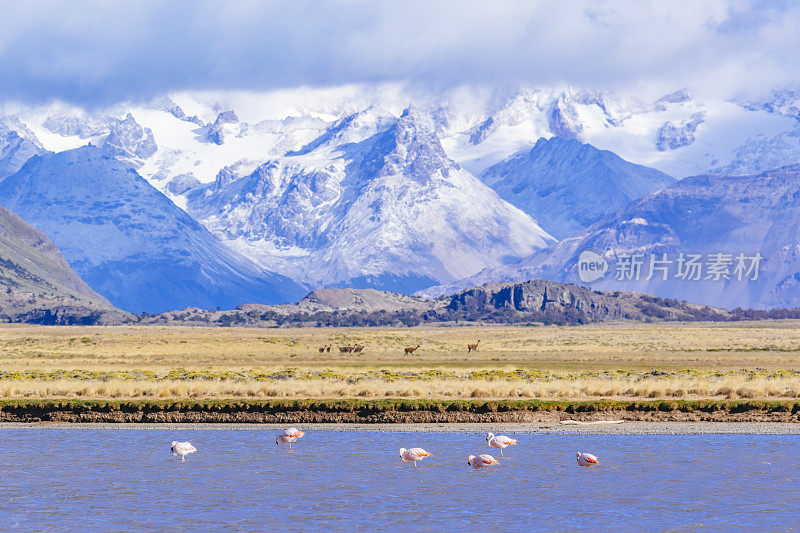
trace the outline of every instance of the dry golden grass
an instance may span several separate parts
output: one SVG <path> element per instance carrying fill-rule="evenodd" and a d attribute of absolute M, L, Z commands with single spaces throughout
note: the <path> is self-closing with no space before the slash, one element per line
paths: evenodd
<path fill-rule="evenodd" d="M 268 329 L 167 327 L 49 327 L 13 325 L 0 326 L 0 398 L 338 398 L 342 397 L 595 399 L 600 398 L 800 398 L 800 374 L 777 370 L 800 370 L 800 321 L 721 324 L 627 324 L 562 327 L 344 328 Z M 150 371 L 151 377 L 82 376 L 77 379 L 62 375 L 32 378 L 8 373 L 75 369 L 108 372 Z M 252 376 L 289 370 L 299 374 L 315 371 L 331 371 L 320 376 L 257 378 Z M 509 372 L 519 369 L 527 373 L 524 378 L 470 374 L 498 370 Z M 340 354 L 337 347 L 352 343 L 365 344 L 364 354 Z M 173 379 L 168 374 L 178 368 L 207 374 L 200 377 Z M 422 345 L 415 356 L 403 355 L 403 347 Z M 467 354 L 467 345 L 481 339 L 479 351 Z M 318 347 L 332 343 L 331 353 L 319 354 Z M 762 368 L 768 372 L 741 373 L 734 370 Z M 385 370 L 387 375 L 363 377 L 365 373 Z M 666 375 L 644 373 L 651 369 L 664 370 Z M 608 375 L 586 375 L 607 370 L 615 371 Z M 428 371 L 452 373 L 442 378 Z M 700 371 L 682 374 L 682 368 Z"/>
<path fill-rule="evenodd" d="M 673 377 L 656 380 L 633 380 L 622 377 L 613 380 L 565 375 L 561 378 L 528 381 L 480 380 L 377 381 L 354 383 L 336 380 L 289 380 L 272 382 L 202 381 L 187 381 L 169 380 L 154 382 L 143 381 L 27 380 L 5 380 L 0 383 L 0 399 L 80 398 L 87 399 L 217 399 L 221 398 L 288 399 L 361 398 L 496 399 L 532 399 L 585 400 L 602 398 L 617 399 L 783 399 L 800 397 L 800 381 L 796 376 L 749 379 L 737 376 L 712 379 L 703 375 L 691 378 Z"/>

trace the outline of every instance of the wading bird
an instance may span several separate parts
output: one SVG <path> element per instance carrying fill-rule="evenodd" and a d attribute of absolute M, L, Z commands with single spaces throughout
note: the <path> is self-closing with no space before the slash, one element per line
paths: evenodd
<path fill-rule="evenodd" d="M 579 466 L 590 466 L 599 464 L 598 458 L 592 454 L 580 452 L 577 452 L 576 455 L 577 462 Z"/>
<path fill-rule="evenodd" d="M 276 437 L 276 445 L 283 444 L 289 444 L 289 451 L 292 452 L 292 444 L 304 436 L 304 432 L 299 430 L 295 428 L 290 428 L 285 430 Z"/>
<path fill-rule="evenodd" d="M 499 464 L 499 462 L 492 456 L 488 454 L 480 454 L 477 456 L 471 454 L 468 458 L 467 464 L 476 470 L 489 466 L 493 464 Z"/>
<path fill-rule="evenodd" d="M 417 447 L 409 449 L 401 448 L 399 451 L 399 455 L 403 462 L 413 462 L 415 467 L 417 466 L 416 462 L 426 457 L 433 456 L 423 449 Z"/>
<path fill-rule="evenodd" d="M 503 449 L 511 445 L 516 445 L 518 440 L 512 439 L 506 436 L 496 436 L 491 433 L 487 433 L 486 438 L 488 445 L 492 448 L 499 448 L 501 451 L 501 456 L 503 456 Z"/>
<path fill-rule="evenodd" d="M 187 442 L 181 442 L 173 441 L 171 444 L 171 454 L 174 456 L 181 456 L 181 461 L 185 461 L 185 456 L 189 454 L 197 451 L 195 447 L 191 443 Z"/>

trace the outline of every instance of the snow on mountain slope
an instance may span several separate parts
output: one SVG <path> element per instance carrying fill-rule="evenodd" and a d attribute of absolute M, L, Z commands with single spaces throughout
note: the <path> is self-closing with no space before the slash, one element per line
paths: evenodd
<path fill-rule="evenodd" d="M 87 144 L 104 145 L 114 122 L 125 121 L 128 113 L 143 130 L 151 129 L 157 150 L 154 154 L 138 161 L 140 173 L 162 192 L 173 176 L 191 175 L 203 184 L 212 182 L 220 170 L 243 160 L 261 163 L 305 146 L 338 121 L 376 105 L 397 118 L 409 104 L 424 111 L 447 154 L 474 175 L 520 151 L 529 149 L 541 138 L 558 137 L 575 139 L 612 152 L 633 163 L 650 166 L 677 178 L 709 171 L 728 173 L 758 172 L 796 161 L 800 155 L 800 121 L 792 110 L 798 106 L 798 89 L 783 89 L 756 100 L 728 101 L 697 97 L 685 88 L 652 101 L 637 97 L 565 87 L 518 87 L 510 89 L 463 87 L 432 93 L 399 84 L 355 85 L 322 89 L 292 89 L 265 93 L 219 92 L 175 93 L 144 104 L 121 104 L 89 112 L 60 104 L 29 108 L 0 105 L 0 115 L 15 116 L 37 137 L 45 149 L 57 152 Z M 221 138 L 211 131 L 222 115 L 225 119 L 217 125 Z"/>
<path fill-rule="evenodd" d="M 32 225 L 49 236 L 73 268 L 91 287 L 118 307 L 131 311 L 162 311 L 187 307 L 233 307 L 244 302 L 279 303 L 295 300 L 307 291 L 286 278 L 264 270 L 228 248 L 138 175 L 133 168 L 109 156 L 101 147 L 84 147 L 51 155 L 37 156 L 28 161 L 20 171 L 0 183 L 0 203 L 18 213 Z"/>
<path fill-rule="evenodd" d="M 371 108 L 338 121 L 314 141 L 292 155 L 266 162 L 250 175 L 190 192 L 187 211 L 246 255 L 276 271 L 314 285 L 389 288 L 402 291 L 416 290 L 433 283 L 455 279 L 530 253 L 554 241 L 532 219 L 509 204 L 447 157 L 430 128 L 430 118 L 410 109 L 398 119 L 380 108 Z"/>
<path fill-rule="evenodd" d="M 425 296 L 436 296 L 493 281 L 525 280 L 534 278 L 591 285 L 595 289 L 606 290 L 617 289 L 637 291 L 714 306 L 767 308 L 800 306 L 800 164 L 754 175 L 701 175 L 688 178 L 632 203 L 613 218 L 594 225 L 584 234 L 567 239 L 516 264 L 485 270 L 475 276 L 444 287 L 438 287 L 423 291 Z M 585 250 L 599 254 L 608 265 L 606 273 L 594 281 L 581 282 L 578 270 L 578 259 Z M 737 274 L 740 253 L 745 270 Z M 689 267 L 688 261 L 696 254 L 695 267 Z M 763 258 L 754 265 L 753 259 L 758 253 Z"/>
<path fill-rule="evenodd" d="M 628 161 L 655 168 L 677 178 L 713 170 L 740 173 L 768 170 L 778 161 L 787 164 L 800 157 L 800 123 L 791 116 L 771 111 L 768 106 L 758 106 L 718 100 L 695 98 L 686 90 L 675 92 L 650 103 L 634 98 L 623 98 L 608 94 L 567 88 L 519 88 L 498 107 L 487 106 L 486 116 L 476 121 L 472 127 L 461 131 L 447 131 L 442 142 L 448 153 L 468 170 L 478 175 L 490 166 L 534 144 L 538 138 L 556 136 L 587 142 L 598 148 L 611 151 Z M 772 161 L 763 156 L 764 151 L 773 154 Z"/>
<path fill-rule="evenodd" d="M 753 100 L 715 100 L 680 90 L 655 99 L 561 87 L 520 87 L 501 89 L 462 87 L 434 94 L 399 83 L 275 91 L 261 94 L 230 91 L 170 94 L 147 103 L 120 104 L 104 109 L 82 110 L 59 103 L 29 108 L 0 103 L 0 115 L 18 122 L 35 136 L 43 149 L 58 152 L 91 143 L 137 167 L 138 173 L 181 208 L 191 211 L 201 222 L 262 264 L 315 282 L 353 280 L 368 286 L 406 278 L 408 287 L 446 280 L 520 257 L 531 243 L 516 236 L 522 222 L 498 238 L 499 245 L 471 244 L 478 237 L 469 231 L 469 217 L 456 209 L 460 201 L 473 214 L 477 203 L 485 223 L 489 208 L 501 206 L 497 220 L 518 218 L 493 199 L 484 207 L 485 188 L 475 188 L 464 175 L 480 175 L 490 166 L 531 150 L 541 138 L 563 137 L 608 150 L 633 163 L 652 167 L 678 178 L 707 171 L 730 174 L 758 172 L 800 160 L 800 121 L 797 117 L 797 90 L 787 89 Z M 377 158 L 407 156 L 378 151 L 376 136 L 390 128 L 411 103 L 416 110 L 413 122 L 431 134 L 423 136 L 431 154 L 443 150 L 449 175 L 429 189 L 403 173 L 391 174 L 377 163 L 365 161 L 357 155 L 370 152 Z M 615 203 L 607 188 L 586 178 L 574 181 L 574 191 L 587 191 L 586 199 L 563 188 L 558 201 L 574 201 L 585 207 Z M 544 229 L 562 237 L 592 221 L 587 219 L 573 226 L 546 203 L 528 210 Z M 453 245 L 447 254 L 420 242 L 445 237 Z M 393 214 L 380 198 L 414 205 L 410 210 L 402 205 Z M 436 226 L 431 222 L 432 212 L 444 217 L 447 223 Z M 365 206 L 355 202 L 363 194 L 375 201 Z M 352 223 L 354 236 L 348 238 L 342 230 Z M 406 176 L 380 184 L 389 174 Z M 28 154 L 22 151 L 13 164 L 18 166 Z M 444 192 L 458 189 L 462 201 Z M 428 257 L 415 266 L 412 256 Z M 358 219 L 356 208 L 370 216 Z"/>
<path fill-rule="evenodd" d="M 632 201 L 674 182 L 674 178 L 654 169 L 630 163 L 607 151 L 603 151 L 575 140 L 553 137 L 539 140 L 532 149 L 521 152 L 489 168 L 480 176 L 481 180 L 493 189 L 505 200 L 538 219 L 547 232 L 559 239 L 581 232 L 605 216 L 612 214 Z"/>
<path fill-rule="evenodd" d="M 0 181 L 13 174 L 19 170 L 30 157 L 47 153 L 44 148 L 33 133 L 14 117 L 0 119 Z"/>

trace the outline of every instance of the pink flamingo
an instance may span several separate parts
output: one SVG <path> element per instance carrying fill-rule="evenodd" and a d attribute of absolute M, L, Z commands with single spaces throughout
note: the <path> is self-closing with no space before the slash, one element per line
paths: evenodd
<path fill-rule="evenodd" d="M 499 464 L 499 462 L 492 456 L 488 454 L 481 454 L 477 456 L 471 454 L 468 458 L 467 464 L 476 470 L 489 466 L 493 464 Z"/>
<path fill-rule="evenodd" d="M 399 451 L 399 455 L 403 462 L 413 462 L 415 467 L 417 467 L 416 462 L 426 457 L 432 456 L 433 455 L 421 448 L 418 447 L 409 449 L 401 448 Z"/>
<path fill-rule="evenodd" d="M 499 448 L 501 451 L 501 456 L 503 456 L 503 449 L 511 445 L 517 445 L 517 439 L 512 439 L 506 436 L 496 436 L 491 433 L 487 433 L 486 437 L 489 447 L 494 448 Z"/>
<path fill-rule="evenodd" d="M 591 454 L 587 453 L 577 452 L 576 455 L 577 462 L 579 466 L 591 466 L 599 464 L 598 458 Z"/>
<path fill-rule="evenodd" d="M 276 445 L 281 444 L 289 444 L 289 451 L 292 452 L 292 444 L 304 436 L 304 432 L 299 430 L 295 428 L 290 428 L 285 430 L 276 437 Z"/>

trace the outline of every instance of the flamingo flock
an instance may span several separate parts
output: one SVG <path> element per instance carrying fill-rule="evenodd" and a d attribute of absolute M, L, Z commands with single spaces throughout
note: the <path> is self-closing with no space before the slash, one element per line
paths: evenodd
<path fill-rule="evenodd" d="M 399 448 L 399 456 L 404 463 L 412 462 L 417 468 L 417 462 L 427 457 L 431 457 L 434 455 L 419 447 L 407 448 Z M 303 431 L 292 427 L 283 431 L 276 436 L 276 445 L 289 444 L 289 452 L 293 454 L 292 445 L 305 435 Z M 467 465 L 477 470 L 500 464 L 498 460 L 489 454 L 481 454 L 477 455 L 470 455 L 467 459 Z M 487 433 L 486 438 L 487 443 L 490 448 L 500 449 L 501 457 L 505 448 L 517 444 L 517 440 L 506 436 Z M 198 451 L 190 442 L 184 442 L 172 441 L 170 450 L 172 455 L 181 457 L 181 461 L 185 461 L 185 456 Z M 595 455 L 583 452 L 576 452 L 576 460 L 579 467 L 591 467 L 599 465 L 599 460 Z"/>

